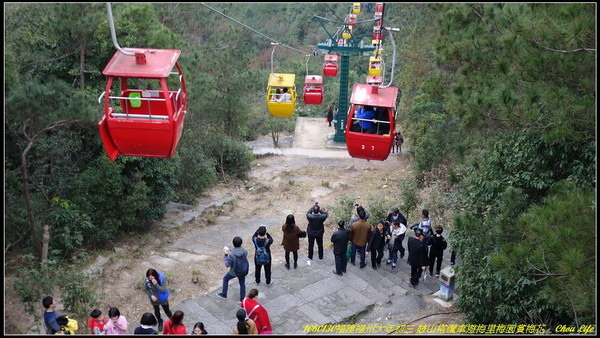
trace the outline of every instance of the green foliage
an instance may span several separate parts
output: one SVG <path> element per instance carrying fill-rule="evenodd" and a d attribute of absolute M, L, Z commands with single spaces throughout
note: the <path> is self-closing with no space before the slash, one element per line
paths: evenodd
<path fill-rule="evenodd" d="M 203 139 L 195 134 L 195 130 L 188 130 L 183 134 L 175 156 L 173 160 L 178 162 L 176 175 L 177 183 L 175 187 L 177 201 L 184 203 L 193 203 L 195 197 L 198 196 L 213 184 L 216 179 L 215 163 L 214 159 L 207 157 L 203 150 Z"/>
<path fill-rule="evenodd" d="M 528 279 L 531 283 L 536 285 L 536 291 L 550 303 L 555 310 L 568 314 L 578 325 L 594 323 L 595 308 L 595 287 L 594 278 L 596 271 L 592 263 L 595 258 L 595 237 L 586 235 L 595 231 L 595 198 L 593 192 L 579 189 L 572 183 L 561 181 L 553 186 L 550 195 L 540 204 L 532 207 L 519 217 L 515 230 L 522 233 L 524 238 L 516 244 L 510 243 L 503 246 L 491 256 L 491 266 L 507 278 L 516 274 Z"/>
<path fill-rule="evenodd" d="M 51 206 L 48 212 L 45 224 L 48 224 L 52 234 L 52 239 L 49 246 L 52 251 L 58 251 L 62 253 L 68 253 L 84 245 L 84 234 L 94 228 L 88 215 L 80 212 L 77 207 L 68 201 L 56 197 L 51 200 Z"/>
<path fill-rule="evenodd" d="M 336 204 L 333 206 L 328 206 L 326 209 L 331 215 L 330 219 L 334 220 L 336 224 L 339 219 L 344 220 L 349 227 L 348 223 L 353 214 L 355 209 L 353 205 L 354 205 L 355 201 L 353 197 L 345 195 L 341 195 L 336 198 Z"/>
<path fill-rule="evenodd" d="M 595 116 L 592 108 L 595 95 L 594 85 L 595 53 L 582 48 L 593 48 L 595 20 L 595 6 L 588 4 L 454 4 L 441 7 L 438 24 L 442 32 L 436 46 L 439 64 L 452 64 L 458 72 L 446 106 L 461 118 L 463 126 L 474 133 L 495 134 L 528 126 L 534 129 L 546 131 L 545 137 L 550 140 L 569 138 L 583 143 L 593 138 Z"/>
<path fill-rule="evenodd" d="M 416 181 L 414 177 L 408 177 L 403 179 L 398 183 L 399 197 L 400 203 L 399 208 L 403 213 L 408 220 L 415 209 L 420 202 L 420 198 L 418 194 L 418 189 Z M 419 214 L 417 211 L 417 215 Z"/>
<path fill-rule="evenodd" d="M 214 159 L 216 172 L 225 180 L 228 176 L 238 179 L 244 179 L 251 168 L 250 164 L 254 157 L 251 151 L 247 146 L 243 145 L 224 135 L 216 138 L 214 133 L 210 133 L 203 138 L 205 141 L 203 148 L 210 157 Z"/>
<path fill-rule="evenodd" d="M 460 143 L 461 136 L 459 132 L 457 119 L 445 111 L 442 104 L 430 100 L 426 94 L 415 97 L 416 104 L 408 113 L 408 117 L 411 122 L 411 128 L 404 133 L 411 139 L 412 143 L 410 150 L 414 158 L 415 170 L 422 172 L 430 170 L 435 166 L 446 162 L 454 151 L 457 144 Z"/>
<path fill-rule="evenodd" d="M 80 323 L 79 327 L 81 329 L 85 326 L 80 324 L 86 323 L 90 309 L 99 306 L 99 298 L 101 295 L 90 280 L 78 269 L 77 262 L 70 266 L 62 266 L 58 265 L 56 260 L 49 260 L 46 265 L 41 264 L 39 267 L 24 267 L 19 270 L 18 277 L 15 278 L 14 286 L 20 301 L 24 304 L 25 310 L 28 314 L 33 315 L 36 321 L 41 321 L 43 326 L 43 319 L 40 315 L 41 300 L 50 294 L 56 299 L 58 290 L 61 295 L 61 300 L 67 313 L 74 314 L 70 317 L 75 319 Z M 29 257 L 30 262 L 26 265 L 31 265 L 34 257 Z"/>
<path fill-rule="evenodd" d="M 395 200 L 394 196 L 390 196 L 390 191 L 382 191 L 374 196 L 369 196 L 367 200 L 367 209 L 370 213 L 369 222 L 372 225 L 376 225 L 378 221 L 382 221 L 386 219 L 390 210 L 391 206 L 395 204 Z"/>

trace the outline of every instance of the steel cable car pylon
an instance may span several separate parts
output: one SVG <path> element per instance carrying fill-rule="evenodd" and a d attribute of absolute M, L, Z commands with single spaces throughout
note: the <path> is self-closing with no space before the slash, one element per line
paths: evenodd
<path fill-rule="evenodd" d="M 187 92 L 182 70 L 177 60 L 181 52 L 176 50 L 129 48 L 123 50 L 117 42 L 112 15 L 111 5 L 107 2 L 107 9 L 112 39 L 117 50 L 102 73 L 108 77 L 105 89 L 98 99 L 99 104 L 104 103 L 104 113 L 98 127 L 103 145 L 109 159 L 113 161 L 119 156 L 156 157 L 173 157 L 183 131 L 183 126 L 187 110 Z M 171 75 L 177 75 L 178 89 L 170 90 L 166 80 Z M 138 82 L 138 88 L 129 88 L 137 83 L 132 82 Z M 117 95 L 113 96 L 113 84 Z M 175 67 L 178 72 L 172 72 Z"/>
<path fill-rule="evenodd" d="M 356 27 L 350 39 L 343 41 L 347 42 L 343 44 L 338 43 L 338 38 L 329 32 L 323 23 L 329 22 L 346 26 L 348 22 L 339 22 L 318 16 L 314 16 L 312 20 L 319 21 L 329 38 L 326 43 L 318 43 L 317 48 L 325 54 L 332 52 L 339 54 L 339 65 L 340 83 L 338 105 L 338 112 L 335 118 L 335 132 L 333 141 L 337 143 L 346 143 L 344 132 L 346 122 L 348 107 L 348 87 L 350 55 L 368 55 L 376 49 L 372 45 L 364 45 L 362 40 L 366 35 L 366 31 L 361 31 L 359 24 L 375 20 L 368 20 L 361 22 L 355 22 Z M 370 30 L 368 33 L 371 34 Z"/>

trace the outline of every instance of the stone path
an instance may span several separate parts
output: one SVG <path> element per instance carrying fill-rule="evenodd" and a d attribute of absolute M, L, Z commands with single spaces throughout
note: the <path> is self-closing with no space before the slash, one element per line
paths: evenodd
<path fill-rule="evenodd" d="M 315 260 L 308 266 L 306 252 L 299 252 L 298 268 L 287 270 L 282 262 L 272 267 L 272 276 L 274 283 L 270 286 L 265 286 L 264 273 L 258 286 L 254 280 L 253 247 L 248 251 L 251 265 L 249 274 L 246 278 L 246 292 L 253 288 L 259 289 L 259 302 L 268 310 L 273 328 L 273 333 L 286 334 L 302 334 L 306 325 L 317 325 L 343 323 L 354 323 L 357 317 L 367 313 L 376 306 L 392 303 L 396 309 L 401 308 L 403 312 L 410 313 L 418 312 L 424 305 L 417 296 L 430 295 L 439 290 L 439 279 L 430 277 L 425 281 L 421 281 L 416 288 L 410 288 L 406 281 L 410 274 L 410 266 L 403 259 L 395 270 L 385 265 L 385 261 L 379 269 L 373 270 L 369 263 L 367 267 L 360 270 L 358 254 L 355 266 L 348 264 L 347 273 L 342 276 L 333 275 L 334 264 L 332 249 L 326 247 L 323 261 Z M 202 321 L 209 332 L 219 334 L 230 334 L 236 322 L 235 313 L 239 307 L 239 284 L 236 278 L 230 281 L 227 300 L 219 298 L 215 295 L 221 288 L 211 290 L 208 294 L 192 299 L 187 299 L 179 304 L 173 304 L 171 308 L 184 311 L 186 327 L 192 328 L 195 322 Z M 219 237 L 208 236 L 206 232 L 203 238 L 187 239 L 214 249 L 229 244 L 231 237 L 227 235 Z M 266 224 L 270 228 L 280 220 L 265 219 L 243 225 L 251 232 L 260 224 Z M 306 250 L 306 243 L 300 246 Z"/>

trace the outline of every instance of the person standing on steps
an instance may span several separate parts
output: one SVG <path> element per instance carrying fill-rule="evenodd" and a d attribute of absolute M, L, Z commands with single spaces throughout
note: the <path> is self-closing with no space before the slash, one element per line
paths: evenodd
<path fill-rule="evenodd" d="M 367 247 L 367 251 L 370 251 L 371 255 L 371 259 L 372 267 L 375 271 L 381 264 L 381 261 L 383 257 L 386 240 L 386 235 L 383 221 L 379 221 L 375 229 L 372 233 L 368 242 Z"/>
<path fill-rule="evenodd" d="M 281 245 L 283 246 L 285 253 L 285 258 L 286 262 L 285 267 L 290 271 L 290 253 L 293 253 L 294 265 L 294 269 L 298 268 L 297 267 L 298 258 L 299 242 L 299 238 L 306 237 L 306 232 L 300 230 L 300 229 L 295 223 L 295 219 L 293 215 L 289 214 L 286 218 L 286 223 L 282 226 L 283 236 Z"/>
<path fill-rule="evenodd" d="M 430 237 L 427 244 L 431 246 L 429 254 L 429 275 L 433 277 L 433 270 L 436 259 L 437 259 L 436 270 L 436 277 L 439 277 L 440 273 L 443 256 L 443 252 L 447 247 L 447 243 L 442 235 L 443 231 L 443 227 L 437 227 L 435 231 L 435 235 Z"/>
<path fill-rule="evenodd" d="M 357 209 L 359 220 L 355 222 L 351 225 L 350 232 L 350 241 L 352 242 L 352 246 L 351 263 L 355 266 L 355 255 L 358 250 L 361 259 L 360 264 L 360 268 L 364 268 L 366 265 L 366 253 L 365 251 L 367 242 L 371 235 L 371 225 L 366 222 L 366 214 L 364 209 L 361 205 Z"/>
<path fill-rule="evenodd" d="M 327 114 L 326 118 L 329 124 L 329 127 L 333 126 L 331 124 L 331 123 L 333 120 L 333 109 L 331 105 L 329 106 L 328 107 Z"/>
<path fill-rule="evenodd" d="M 338 230 L 333 233 L 331 239 L 332 244 L 333 242 L 333 248 L 335 263 L 335 269 L 332 273 L 342 276 L 346 271 L 347 262 L 347 258 L 346 253 L 350 235 L 349 230 L 345 228 L 345 221 L 340 219 L 338 222 Z"/>
<path fill-rule="evenodd" d="M 398 221 L 400 225 L 401 224 L 408 225 L 407 220 L 404 215 L 400 212 L 398 206 L 395 205 L 391 207 L 391 208 L 386 219 L 386 221 L 388 221 L 390 225 L 391 226 L 394 221 Z"/>
<path fill-rule="evenodd" d="M 249 270 L 249 264 L 247 258 L 248 253 L 246 249 L 241 247 L 243 242 L 241 237 L 235 236 L 232 242 L 234 247 L 229 253 L 229 248 L 225 247 L 223 251 L 224 255 L 225 266 L 230 268 L 223 278 L 222 291 L 217 294 L 218 298 L 227 299 L 228 283 L 232 278 L 238 278 L 240 286 L 240 301 L 242 301 L 245 296 L 245 278 Z"/>
<path fill-rule="evenodd" d="M 308 263 L 310 266 L 310 262 L 313 258 L 313 252 L 314 242 L 317 241 L 318 250 L 318 254 L 319 260 L 323 260 L 323 243 L 324 227 L 324 223 L 328 216 L 327 212 L 319 207 L 318 202 L 316 200 L 312 208 L 308 211 L 306 215 L 308 222 L 307 232 L 308 236 L 308 259 L 309 259 Z"/>
<path fill-rule="evenodd" d="M 163 322 L 160 311 L 160 305 L 163 309 L 169 319 L 173 315 L 169 308 L 169 304 L 168 299 L 169 295 L 169 291 L 167 287 L 167 279 L 164 273 L 151 268 L 146 271 L 145 286 L 145 290 L 149 298 L 154 309 L 154 313 L 158 321 L 158 331 L 162 333 L 163 326 Z"/>
<path fill-rule="evenodd" d="M 254 234 L 252 238 L 255 248 L 255 255 L 254 259 L 255 269 L 255 280 L 256 284 L 260 283 L 261 270 L 264 265 L 266 282 L 267 286 L 270 286 L 272 282 L 271 277 L 271 263 L 272 261 L 270 247 L 273 242 L 272 236 L 268 233 L 265 225 L 261 225 L 258 229 Z"/>
<path fill-rule="evenodd" d="M 415 236 L 408 239 L 408 245 L 407 243 L 409 253 L 408 262 L 411 267 L 411 278 L 407 281 L 412 288 L 416 287 L 423 272 L 425 272 L 428 266 L 427 249 L 427 244 L 423 242 L 424 237 L 422 229 L 414 229 Z"/>
<path fill-rule="evenodd" d="M 258 331 L 255 322 L 247 317 L 247 312 L 243 309 L 238 309 L 236 313 L 236 317 L 238 321 L 235 326 L 233 330 L 233 334 L 258 334 Z"/>
<path fill-rule="evenodd" d="M 164 326 L 163 334 L 168 335 L 183 335 L 187 334 L 185 324 L 184 326 L 183 320 L 184 316 L 184 312 L 177 310 L 170 319 L 168 319 Z"/>
<path fill-rule="evenodd" d="M 404 249 L 402 245 L 405 236 L 406 230 L 406 225 L 402 224 L 396 219 L 392 224 L 392 228 L 388 232 L 386 236 L 388 243 L 389 257 L 386 265 L 392 264 L 392 268 L 396 268 L 397 264 L 398 256 L 398 250 L 401 254 L 400 258 L 404 258 Z"/>
<path fill-rule="evenodd" d="M 272 329 L 269 316 L 267 311 L 257 300 L 259 292 L 257 289 L 251 289 L 247 296 L 241 303 L 241 307 L 245 310 L 247 314 L 247 318 L 251 319 L 254 321 L 258 331 L 258 334 L 272 334 Z"/>

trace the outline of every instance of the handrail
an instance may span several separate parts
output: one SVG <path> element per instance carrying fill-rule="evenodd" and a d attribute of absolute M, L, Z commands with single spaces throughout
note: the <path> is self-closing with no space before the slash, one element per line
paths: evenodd
<path fill-rule="evenodd" d="M 111 113 L 111 117 L 118 117 L 133 118 L 146 119 L 167 120 L 169 119 L 169 116 L 161 115 L 155 115 L 137 114 L 117 113 L 112 112 L 114 113 Z"/>
<path fill-rule="evenodd" d="M 166 99 L 164 98 L 152 99 L 154 98 L 147 98 L 139 97 L 141 98 L 135 97 L 125 97 L 113 96 L 109 96 L 109 99 L 117 99 L 132 100 L 151 101 L 166 101 Z"/>
<path fill-rule="evenodd" d="M 363 121 L 373 122 L 382 123 L 386 123 L 390 124 L 392 122 L 383 120 L 367 119 L 357 118 L 353 117 L 352 120 Z"/>

